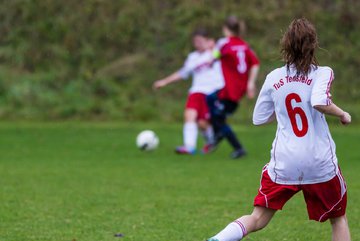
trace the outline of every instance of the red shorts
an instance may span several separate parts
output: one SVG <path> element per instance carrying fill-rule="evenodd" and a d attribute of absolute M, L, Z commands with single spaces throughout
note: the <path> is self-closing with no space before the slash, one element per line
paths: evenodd
<path fill-rule="evenodd" d="M 210 116 L 209 109 L 206 100 L 206 95 L 202 93 L 192 93 L 190 94 L 189 94 L 186 105 L 186 109 L 194 109 L 196 110 L 198 114 L 197 116 L 197 120 L 209 120 Z"/>
<path fill-rule="evenodd" d="M 281 210 L 287 201 L 295 194 L 300 191 L 302 191 L 307 207 L 309 219 L 321 222 L 323 222 L 330 218 L 336 218 L 344 215 L 346 210 L 347 200 L 346 184 L 340 172 L 339 174 L 332 179 L 326 182 L 313 184 L 295 185 L 288 185 L 278 184 L 272 181 L 269 176 L 266 167 L 262 171 L 261 184 L 258 193 L 254 201 L 254 206 L 260 206 L 277 210 Z"/>

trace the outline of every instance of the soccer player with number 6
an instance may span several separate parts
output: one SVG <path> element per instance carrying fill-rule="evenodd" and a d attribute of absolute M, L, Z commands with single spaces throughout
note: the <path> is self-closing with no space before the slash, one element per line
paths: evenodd
<path fill-rule="evenodd" d="M 271 72 L 266 78 L 257 100 L 253 115 L 253 121 L 255 125 L 261 125 L 276 120 L 278 125 L 276 135 L 272 147 L 270 161 L 262 170 L 260 187 L 254 201 L 254 209 L 252 214 L 243 216 L 228 225 L 224 230 L 212 237 L 209 241 L 235 241 L 240 240 L 246 235 L 264 228 L 269 222 L 277 210 L 281 210 L 287 201 L 297 192 L 302 191 L 307 207 L 309 219 L 320 222 L 324 222 L 329 219 L 332 227 L 332 241 L 350 241 L 350 235 L 346 215 L 347 193 L 345 182 L 340 170 L 335 150 L 335 144 L 331 136 L 324 114 L 337 117 L 343 125 L 351 123 L 351 116 L 333 103 L 331 97 L 330 90 L 334 75 L 331 67 L 319 66 L 315 56 L 315 50 L 319 47 L 315 27 L 307 20 L 303 18 L 293 21 L 283 36 L 281 43 L 282 54 L 286 65 Z"/>

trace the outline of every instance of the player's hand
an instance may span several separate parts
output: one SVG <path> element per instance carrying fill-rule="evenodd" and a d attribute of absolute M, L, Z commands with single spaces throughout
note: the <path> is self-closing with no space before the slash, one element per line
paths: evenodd
<path fill-rule="evenodd" d="M 340 118 L 340 120 L 343 125 L 347 125 L 351 123 L 351 115 L 349 113 L 345 112 L 344 113 Z"/>
<path fill-rule="evenodd" d="M 256 88 L 255 84 L 253 84 L 249 83 L 247 89 L 247 96 L 249 99 L 253 99 L 255 97 L 256 93 Z"/>
<path fill-rule="evenodd" d="M 153 85 L 153 89 L 155 89 L 155 90 L 163 87 L 167 84 L 166 83 L 164 80 L 157 80 L 159 81 L 155 81 Z"/>

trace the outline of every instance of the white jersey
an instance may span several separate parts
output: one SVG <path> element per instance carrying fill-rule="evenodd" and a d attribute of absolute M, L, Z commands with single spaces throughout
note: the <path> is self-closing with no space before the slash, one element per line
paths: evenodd
<path fill-rule="evenodd" d="M 185 62 L 183 67 L 179 71 L 179 73 L 183 79 L 187 79 L 191 74 L 193 78 L 191 87 L 189 90 L 190 93 L 194 93 L 197 92 L 205 94 L 210 94 L 224 86 L 224 82 L 222 74 L 221 66 L 219 61 L 217 61 L 211 65 L 212 58 L 212 51 L 208 50 L 208 51 L 201 52 L 195 51 L 189 54 Z"/>
<path fill-rule="evenodd" d="M 276 135 L 272 145 L 271 158 L 268 168 L 268 174 L 273 181 L 280 184 L 309 184 L 325 182 L 331 179 L 339 172 L 337 159 L 335 151 L 335 144 L 332 138 L 324 115 L 313 107 L 317 105 L 331 105 L 331 100 L 330 89 L 332 81 L 334 77 L 332 69 L 328 67 L 313 67 L 311 72 L 307 76 L 301 75 L 297 75 L 295 68 L 290 67 L 289 72 L 285 66 L 274 70 L 268 74 L 259 95 L 253 114 L 253 123 L 256 125 L 265 124 L 275 113 L 278 125 Z"/>

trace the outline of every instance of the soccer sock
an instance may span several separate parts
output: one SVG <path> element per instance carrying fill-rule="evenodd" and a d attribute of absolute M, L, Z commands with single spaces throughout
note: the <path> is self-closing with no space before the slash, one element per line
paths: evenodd
<path fill-rule="evenodd" d="M 213 126 L 208 126 L 202 133 L 207 144 L 211 144 L 214 143 L 215 140 L 213 139 L 215 138 L 214 135 L 214 131 L 212 127 Z"/>
<path fill-rule="evenodd" d="M 233 147 L 236 150 L 241 149 L 243 148 L 236 136 L 232 129 L 231 128 L 228 124 L 223 124 L 221 130 L 221 131 L 226 138 Z"/>
<path fill-rule="evenodd" d="M 197 124 L 194 122 L 185 122 L 183 129 L 183 133 L 184 143 L 185 147 L 191 149 L 189 150 L 193 150 L 196 149 L 196 145 L 198 132 Z"/>
<path fill-rule="evenodd" d="M 246 236 L 247 232 L 245 227 L 238 219 L 231 223 L 227 226 L 220 232 L 213 237 L 212 239 L 218 240 L 221 241 L 236 241 L 240 240 L 244 237 Z"/>

